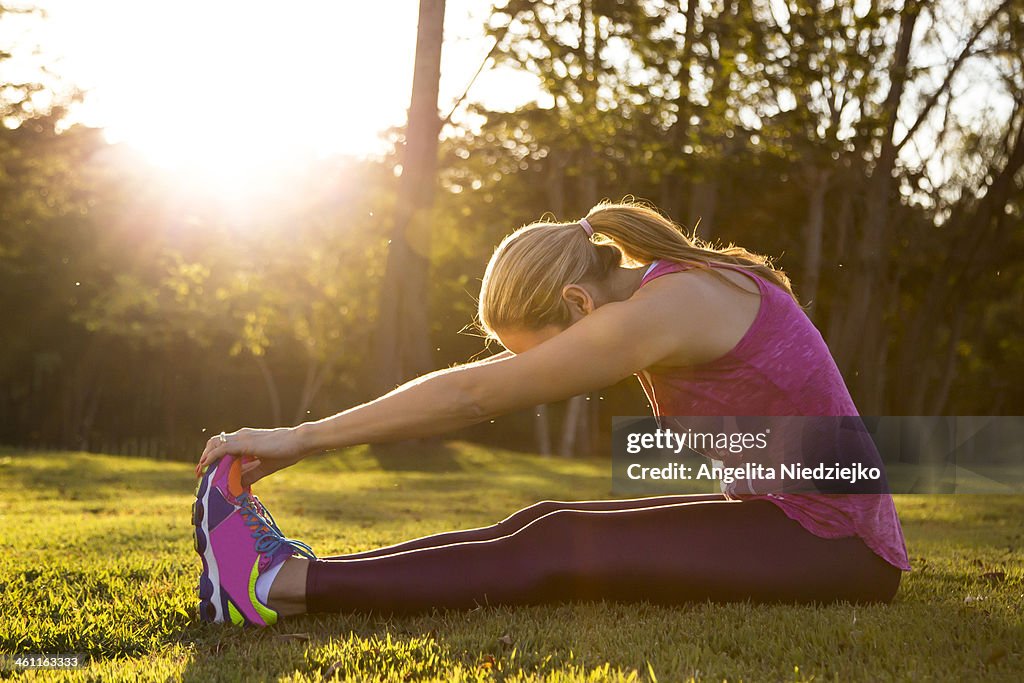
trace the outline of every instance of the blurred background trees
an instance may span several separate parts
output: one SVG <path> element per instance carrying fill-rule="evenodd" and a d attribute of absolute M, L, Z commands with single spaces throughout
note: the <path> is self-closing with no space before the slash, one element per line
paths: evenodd
<path fill-rule="evenodd" d="M 632 195 L 651 201 L 704 240 L 734 242 L 775 257 L 828 342 L 863 414 L 1019 414 L 1024 407 L 1024 170 L 1024 2 L 1014 0 L 962 3 L 915 0 L 680 0 L 498 0 L 488 21 L 495 63 L 536 76 L 538 100 L 513 111 L 494 111 L 469 96 L 461 122 L 446 122 L 441 137 L 423 266 L 430 278 L 423 295 L 430 354 L 439 367 L 491 352 L 469 330 L 483 268 L 500 237 L 550 211 L 558 220 L 579 219 L 596 200 Z M 0 442 L 189 457 L 208 434 L 245 425 L 269 426 L 322 417 L 374 396 L 383 378 L 373 369 L 384 279 L 404 171 L 405 130 L 391 130 L 392 152 L 377 158 L 310 159 L 296 169 L 289 186 L 261 188 L 243 205 L 213 189 L 172 180 L 124 146 L 107 144 L 99 130 L 61 124 L 73 97 L 41 112 L 27 105 L 41 84 L 4 83 L 0 149 Z M 569 403 L 526 411 L 468 430 L 462 436 L 534 450 L 602 453 L 610 416 L 648 411 L 639 387 L 626 383 Z"/>

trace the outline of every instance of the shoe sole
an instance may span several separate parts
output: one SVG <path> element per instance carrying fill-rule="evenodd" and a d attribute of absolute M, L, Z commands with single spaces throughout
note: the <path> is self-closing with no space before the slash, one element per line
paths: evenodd
<path fill-rule="evenodd" d="M 199 617 L 204 621 L 211 623 L 223 623 L 225 619 L 217 564 L 214 556 L 205 512 L 208 508 L 209 495 L 213 488 L 211 482 L 219 465 L 225 461 L 223 459 L 208 468 L 200 480 L 192 510 L 192 519 L 194 530 L 194 547 L 202 562 L 203 568 L 199 578 L 198 593 L 200 600 L 198 608 Z"/>

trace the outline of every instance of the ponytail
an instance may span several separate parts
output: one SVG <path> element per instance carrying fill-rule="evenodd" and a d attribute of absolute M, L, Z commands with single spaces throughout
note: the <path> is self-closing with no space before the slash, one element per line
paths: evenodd
<path fill-rule="evenodd" d="M 714 265 L 731 265 L 753 272 L 781 288 L 796 300 L 789 278 L 783 271 L 775 269 L 768 258 L 731 244 L 725 247 L 716 247 L 693 236 L 688 238 L 678 226 L 649 205 L 637 202 L 610 203 L 604 202 L 594 207 L 585 217 L 600 242 L 609 242 L 619 249 L 627 261 L 637 264 L 647 264 L 659 259 L 668 260 L 708 269 L 728 282 L 734 284 L 714 269 Z"/>
<path fill-rule="evenodd" d="M 679 227 L 650 206 L 636 202 L 600 203 L 590 211 L 583 222 L 561 223 L 539 222 L 524 226 L 504 238 L 490 259 L 483 278 L 478 306 L 477 325 L 487 338 L 497 339 L 495 329 L 515 329 L 538 330 L 550 325 L 568 326 L 572 315 L 561 293 L 565 285 L 588 281 L 601 281 L 625 260 L 636 266 L 663 259 L 708 269 L 732 286 L 740 287 L 715 269 L 714 265 L 731 265 L 751 271 L 782 288 L 795 299 L 788 277 L 782 271 L 774 269 L 767 258 L 734 245 L 718 248 L 685 235 Z"/>

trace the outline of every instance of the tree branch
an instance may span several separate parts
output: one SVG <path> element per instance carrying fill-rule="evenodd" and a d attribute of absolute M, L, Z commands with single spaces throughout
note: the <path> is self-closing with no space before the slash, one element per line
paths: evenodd
<path fill-rule="evenodd" d="M 440 123 L 440 127 L 442 127 L 450 122 L 451 118 L 455 112 L 468 95 L 468 93 L 486 66 L 488 61 L 492 58 L 498 46 L 511 26 L 511 22 L 502 29 L 502 34 L 496 38 L 494 43 L 469 82 L 461 95 L 455 102 L 446 116 L 442 117 Z"/>
<path fill-rule="evenodd" d="M 900 142 L 896 146 L 894 150 L 898 153 L 906 143 L 910 140 L 927 117 L 941 96 L 951 85 L 954 77 L 968 57 L 973 56 L 972 49 L 975 43 L 998 15 L 1010 4 L 1012 0 L 1003 0 L 1002 4 L 993 11 L 988 17 L 975 31 L 951 66 L 939 88 L 930 95 L 917 119 Z"/>

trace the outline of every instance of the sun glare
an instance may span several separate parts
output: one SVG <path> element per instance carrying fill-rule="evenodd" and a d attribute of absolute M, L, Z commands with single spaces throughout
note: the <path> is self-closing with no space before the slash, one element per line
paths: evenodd
<path fill-rule="evenodd" d="M 95 73 L 121 87 L 98 87 L 83 109 L 105 119 L 108 138 L 133 145 L 160 166 L 193 174 L 227 187 L 245 184 L 255 176 L 265 176 L 294 159 L 344 153 L 363 154 L 380 151 L 379 130 L 400 121 L 409 53 L 399 47 L 415 37 L 415 15 L 392 23 L 390 35 L 394 45 L 365 29 L 367 17 L 361 17 L 360 3 L 297 3 L 284 12 L 279 5 L 227 2 L 179 2 L 156 13 L 150 3 L 126 3 L 116 8 L 122 19 L 116 45 L 100 56 Z"/>
<path fill-rule="evenodd" d="M 65 82 L 81 86 L 88 94 L 72 115 L 75 120 L 104 128 L 109 141 L 127 143 L 160 167 L 226 189 L 237 189 L 301 160 L 342 154 L 365 155 L 385 151 L 381 131 L 403 123 L 410 93 L 416 35 L 417 3 L 411 0 L 372 3 L 315 1 L 289 3 L 179 0 L 175 2 L 138 2 L 134 0 L 39 0 L 48 16 L 36 19 L 21 40 L 39 46 L 50 70 Z M 440 108 L 460 94 L 491 45 L 481 31 L 487 3 L 457 0 L 448 4 Z M 477 87 L 481 92 L 498 91 L 508 100 L 508 90 L 484 77 Z"/>
<path fill-rule="evenodd" d="M 107 140 L 134 148 L 152 163 L 184 181 L 237 195 L 255 191 L 309 160 L 341 155 L 365 156 L 382 153 L 388 148 L 380 133 L 403 123 L 410 96 L 418 15 L 416 0 L 384 0 L 372 3 L 307 0 L 284 4 L 262 0 L 190 0 L 139 2 L 135 0 L 28 0 L 20 5 L 41 7 L 46 16 L 6 16 L 0 37 L 21 47 L 6 68 L 34 63 L 56 76 L 58 85 L 74 85 L 86 91 L 84 101 L 73 108 L 69 121 L 104 128 Z M 492 44 L 482 31 L 490 4 L 471 0 L 448 0 L 439 105 L 443 114 L 464 90 Z M 489 69 L 475 84 L 470 98 L 509 110 L 540 95 L 535 78 L 507 68 Z"/>

